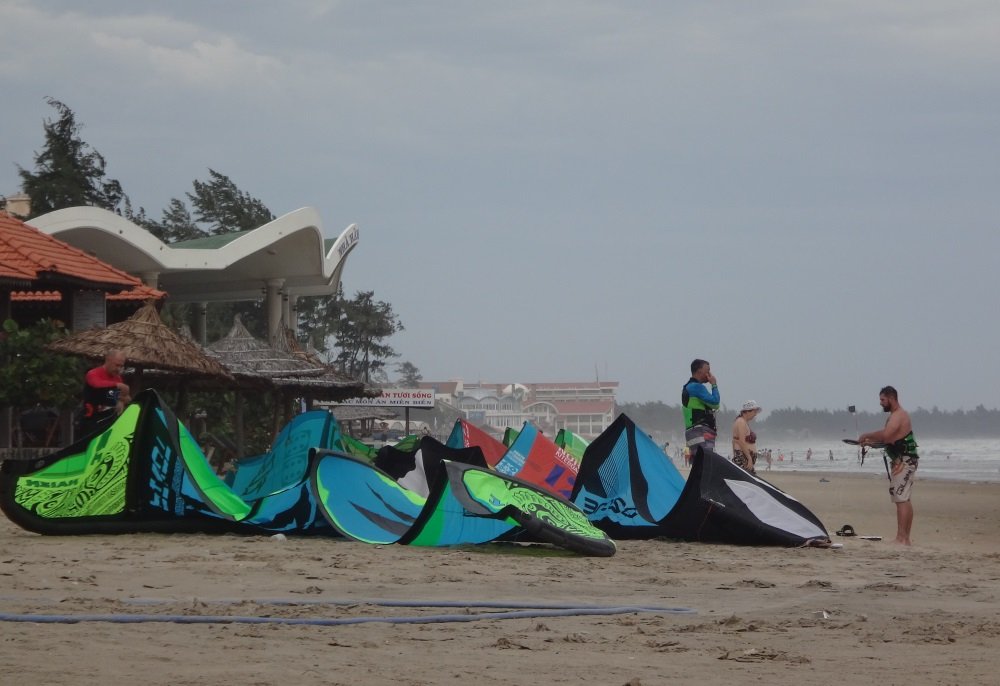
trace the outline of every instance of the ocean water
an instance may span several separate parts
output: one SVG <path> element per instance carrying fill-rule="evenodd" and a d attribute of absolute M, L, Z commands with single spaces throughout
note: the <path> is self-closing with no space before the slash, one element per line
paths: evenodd
<path fill-rule="evenodd" d="M 920 460 L 917 475 L 919 479 L 937 479 L 973 482 L 1000 482 L 1000 439 L 921 439 L 918 434 Z M 758 449 L 770 448 L 772 452 L 772 471 L 863 473 L 877 475 L 885 475 L 882 450 L 868 450 L 862 466 L 858 459 L 858 448 L 835 440 L 792 441 L 769 443 L 763 435 L 758 438 Z M 727 457 L 731 454 L 728 442 L 717 444 L 718 452 Z M 757 471 L 766 478 L 767 464 L 761 457 L 757 464 Z M 810 448 L 813 453 L 808 461 L 806 455 Z M 833 461 L 828 457 L 832 449 Z M 779 460 L 781 454 L 785 459 Z"/>

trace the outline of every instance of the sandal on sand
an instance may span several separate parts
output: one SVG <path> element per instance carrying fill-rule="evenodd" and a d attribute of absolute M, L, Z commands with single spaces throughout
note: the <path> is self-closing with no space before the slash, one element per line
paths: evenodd
<path fill-rule="evenodd" d="M 856 534 L 852 526 L 846 523 L 841 529 L 835 532 L 838 536 L 852 537 L 856 535 Z"/>

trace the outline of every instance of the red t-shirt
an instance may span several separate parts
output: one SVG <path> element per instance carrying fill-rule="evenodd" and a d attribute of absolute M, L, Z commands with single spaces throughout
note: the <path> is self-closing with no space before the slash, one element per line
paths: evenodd
<path fill-rule="evenodd" d="M 118 374 L 110 374 L 104 366 L 99 366 L 88 371 L 85 378 L 87 384 L 95 388 L 104 388 L 115 387 L 120 383 L 124 383 L 123 377 Z"/>
<path fill-rule="evenodd" d="M 121 394 L 116 384 L 125 382 L 119 374 L 110 374 L 104 366 L 99 366 L 88 371 L 85 376 L 85 382 L 83 390 L 83 415 L 85 419 L 92 420 L 101 419 L 113 415 L 115 407 Z"/>

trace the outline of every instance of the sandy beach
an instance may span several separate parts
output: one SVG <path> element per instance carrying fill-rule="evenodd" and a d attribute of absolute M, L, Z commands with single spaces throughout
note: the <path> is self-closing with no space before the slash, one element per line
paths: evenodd
<path fill-rule="evenodd" d="M 332 539 L 181 535 L 42 537 L 0 518 L 0 613 L 11 614 L 138 616 L 142 615 L 271 617 L 322 619 L 470 614 L 488 610 L 449 606 L 483 601 L 678 608 L 691 612 L 553 616 L 418 624 L 370 623 L 347 625 L 92 621 L 72 623 L 0 622 L 0 682 L 6 684 L 131 683 L 183 685 L 360 684 L 422 685 L 455 683 L 653 685 L 684 681 L 702 684 L 957 684 L 996 683 L 1000 661 L 1000 484 L 921 480 L 915 485 L 913 548 L 892 545 L 896 523 L 883 476 L 773 473 L 764 476 L 811 508 L 832 533 L 848 522 L 860 534 L 886 537 L 880 542 L 833 536 L 839 550 L 754 548 L 661 541 L 624 541 L 613 558 L 585 558 L 538 546 L 494 545 L 456 549 L 374 546 Z M 415 607 L 388 607 L 365 600 L 412 600 Z"/>

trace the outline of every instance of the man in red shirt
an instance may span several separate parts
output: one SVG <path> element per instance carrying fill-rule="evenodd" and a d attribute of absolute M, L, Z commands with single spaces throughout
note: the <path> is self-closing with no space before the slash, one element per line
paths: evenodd
<path fill-rule="evenodd" d="M 104 364 L 87 371 L 83 392 L 83 410 L 79 425 L 81 435 L 85 435 L 103 427 L 117 416 L 130 400 L 130 390 L 121 375 L 126 359 L 124 354 L 119 350 L 110 350 L 105 356 Z"/>

